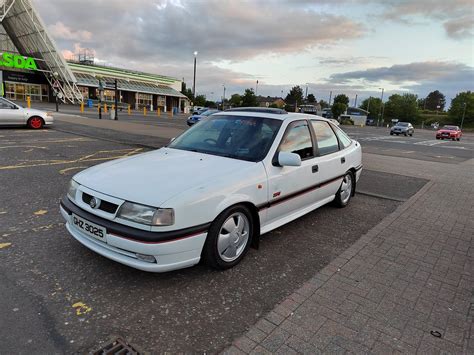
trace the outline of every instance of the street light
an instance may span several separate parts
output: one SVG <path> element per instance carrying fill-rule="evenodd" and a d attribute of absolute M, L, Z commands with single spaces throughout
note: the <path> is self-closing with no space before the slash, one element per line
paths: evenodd
<path fill-rule="evenodd" d="M 384 88 L 379 88 L 379 90 L 382 90 L 381 95 L 381 106 L 379 107 L 379 111 L 378 115 L 379 117 L 379 124 L 384 121 L 383 120 L 384 107 L 383 102 Z"/>
<path fill-rule="evenodd" d="M 224 110 L 225 95 L 226 89 L 225 84 L 222 84 L 223 88 L 223 94 L 222 107 L 223 112 Z"/>
<path fill-rule="evenodd" d="M 194 68 L 193 85 L 193 95 L 195 101 L 195 91 L 196 75 L 196 59 L 198 52 L 196 51 L 192 54 L 194 54 Z"/>
<path fill-rule="evenodd" d="M 462 129 L 465 116 L 466 108 L 467 104 L 465 101 L 463 104 L 463 112 L 461 124 L 461 127 L 460 127 L 462 131 Z"/>
<path fill-rule="evenodd" d="M 256 84 L 255 96 L 259 95 L 258 94 L 258 83 L 259 83 L 257 79 Z"/>

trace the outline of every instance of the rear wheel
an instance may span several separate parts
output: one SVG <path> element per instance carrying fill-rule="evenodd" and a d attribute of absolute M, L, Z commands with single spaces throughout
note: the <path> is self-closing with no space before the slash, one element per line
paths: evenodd
<path fill-rule="evenodd" d="M 343 180 L 334 200 L 335 205 L 341 208 L 347 206 L 352 196 L 354 183 L 354 176 L 351 172 L 347 172 L 344 176 Z"/>
<path fill-rule="evenodd" d="M 43 119 L 40 117 L 34 116 L 29 119 L 27 123 L 27 126 L 32 129 L 40 129 L 43 127 L 44 123 Z"/>
<path fill-rule="evenodd" d="M 246 206 L 237 205 L 226 210 L 217 217 L 211 225 L 203 251 L 203 258 L 207 264 L 216 269 L 227 269 L 236 265 L 242 260 L 249 248 L 253 235 L 253 222 L 252 215 Z"/>
<path fill-rule="evenodd" d="M 460 141 L 460 137 L 456 139 L 458 140 L 456 141 Z"/>

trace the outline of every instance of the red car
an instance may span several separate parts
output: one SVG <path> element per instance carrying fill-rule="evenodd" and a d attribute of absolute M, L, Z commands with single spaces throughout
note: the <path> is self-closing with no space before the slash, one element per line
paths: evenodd
<path fill-rule="evenodd" d="M 436 139 L 445 139 L 445 138 L 459 141 L 462 136 L 462 132 L 458 126 L 445 125 L 440 129 L 437 131 L 436 135 Z"/>

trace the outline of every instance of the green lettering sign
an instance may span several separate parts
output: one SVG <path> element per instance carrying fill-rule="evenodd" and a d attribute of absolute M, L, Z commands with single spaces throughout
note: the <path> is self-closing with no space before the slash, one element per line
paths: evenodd
<path fill-rule="evenodd" d="M 23 56 L 10 53 L 3 53 L 0 57 L 0 66 L 11 68 L 37 70 L 37 66 L 34 58 L 28 57 Z"/>

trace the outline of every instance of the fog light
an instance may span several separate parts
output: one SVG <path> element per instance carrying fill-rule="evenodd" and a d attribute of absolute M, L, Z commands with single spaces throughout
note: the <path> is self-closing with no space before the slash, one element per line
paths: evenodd
<path fill-rule="evenodd" d="M 136 255 L 137 259 L 143 261 L 151 263 L 155 263 L 156 261 L 155 257 L 151 255 L 138 254 L 138 252 Z"/>

